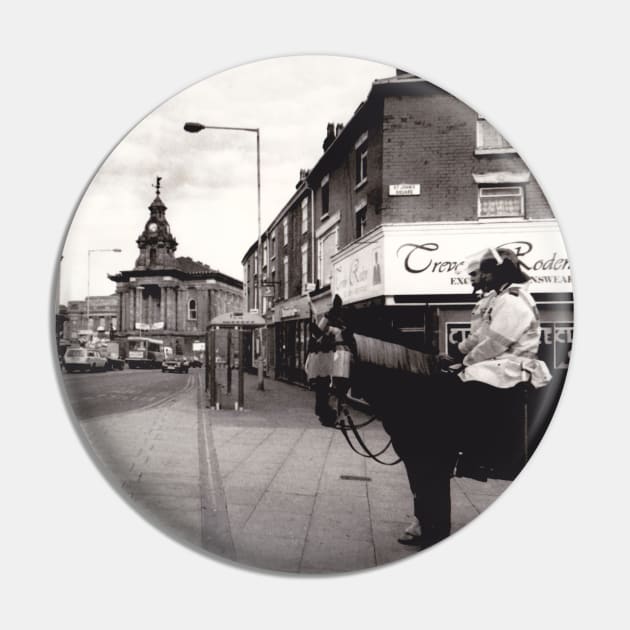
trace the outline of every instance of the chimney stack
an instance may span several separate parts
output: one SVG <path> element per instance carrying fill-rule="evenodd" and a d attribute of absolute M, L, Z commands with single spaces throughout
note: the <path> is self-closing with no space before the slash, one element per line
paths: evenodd
<path fill-rule="evenodd" d="M 335 139 L 334 123 L 327 123 L 327 132 L 322 147 L 325 152 Z"/>

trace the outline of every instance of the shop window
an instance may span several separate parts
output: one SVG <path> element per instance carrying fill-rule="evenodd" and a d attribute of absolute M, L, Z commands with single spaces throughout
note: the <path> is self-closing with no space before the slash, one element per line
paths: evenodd
<path fill-rule="evenodd" d="M 367 205 L 364 205 L 356 210 L 355 215 L 355 237 L 359 238 L 364 235 L 366 231 L 367 221 Z"/>
<path fill-rule="evenodd" d="M 499 186 L 495 187 L 479 187 L 478 210 L 478 218 L 516 218 L 524 216 L 524 201 L 523 188 L 519 186 L 508 187 Z"/>
<path fill-rule="evenodd" d="M 511 146 L 495 128 L 483 118 L 477 119 L 476 140 L 476 153 L 506 153 L 515 152 Z"/>
<path fill-rule="evenodd" d="M 197 305 L 196 300 L 192 299 L 188 301 L 188 319 L 191 320 L 196 320 L 197 318 Z"/>
<path fill-rule="evenodd" d="M 359 139 L 355 145 L 355 179 L 356 187 L 363 185 L 367 180 L 367 162 L 368 150 L 367 133 L 364 133 Z"/>

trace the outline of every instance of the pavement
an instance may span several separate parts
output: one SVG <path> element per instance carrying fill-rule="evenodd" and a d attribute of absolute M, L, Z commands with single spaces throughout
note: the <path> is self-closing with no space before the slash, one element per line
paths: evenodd
<path fill-rule="evenodd" d="M 202 371 L 193 370 L 181 391 L 159 404 L 132 411 L 78 421 L 105 474 L 123 497 L 149 521 L 185 545 L 227 560 L 265 570 L 295 573 L 326 574 L 360 570 L 396 561 L 416 554 L 418 550 L 398 544 L 397 538 L 412 519 L 412 499 L 403 465 L 385 466 L 352 453 L 339 430 L 322 427 L 313 413 L 314 394 L 301 387 L 266 378 L 264 391 L 257 391 L 255 376 L 245 375 L 245 410 L 235 411 L 223 387 L 222 399 L 229 409 L 207 409 Z M 455 477 L 451 483 L 453 533 L 489 506 L 510 483 L 492 480 L 485 483 Z M 374 422 L 361 430 L 366 443 L 376 451 L 389 440 L 378 422 Z M 351 412 L 356 423 L 368 419 L 362 411 Z M 396 459 L 391 450 L 382 458 Z"/>

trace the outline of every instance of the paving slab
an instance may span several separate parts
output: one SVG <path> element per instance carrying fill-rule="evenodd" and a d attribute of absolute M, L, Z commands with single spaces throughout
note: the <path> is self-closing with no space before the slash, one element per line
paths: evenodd
<path fill-rule="evenodd" d="M 246 412 L 206 409 L 203 393 L 199 396 L 200 377 L 192 374 L 186 390 L 163 406 L 88 420 L 82 426 L 90 444 L 119 487 L 146 518 L 184 542 L 247 565 L 268 570 L 309 573 L 334 573 L 359 570 L 413 557 L 418 549 L 402 546 L 396 540 L 412 519 L 413 503 L 404 466 L 384 466 L 352 453 L 340 431 L 320 426 L 313 413 L 313 394 L 306 389 L 267 379 L 265 392 L 256 391 L 256 376 L 246 376 Z M 493 480 L 486 483 L 456 477 L 451 483 L 453 532 L 459 529 L 485 510 L 510 484 Z M 374 449 L 384 446 L 389 439 L 377 421 L 360 430 L 365 441 Z M 356 423 L 368 418 L 359 411 L 352 411 Z M 389 461 L 396 457 L 390 450 L 383 457 Z"/>

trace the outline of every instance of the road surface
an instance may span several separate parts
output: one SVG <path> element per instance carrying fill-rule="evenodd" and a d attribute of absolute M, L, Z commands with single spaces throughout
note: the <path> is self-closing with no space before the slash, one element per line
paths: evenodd
<path fill-rule="evenodd" d="M 63 374 L 63 382 L 65 386 L 66 398 L 78 419 L 83 420 L 101 416 L 126 412 L 157 404 L 169 398 L 186 387 L 188 382 L 188 374 L 163 373 L 159 370 L 150 370 L 126 369 L 122 371 Z M 190 373 L 197 372 L 193 368 Z"/>

